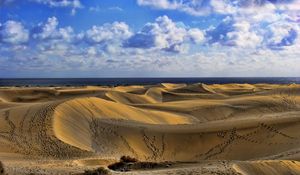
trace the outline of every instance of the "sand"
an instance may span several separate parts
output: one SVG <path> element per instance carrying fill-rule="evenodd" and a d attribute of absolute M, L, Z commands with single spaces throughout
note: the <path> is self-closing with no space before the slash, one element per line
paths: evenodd
<path fill-rule="evenodd" d="M 141 161 L 162 162 L 172 162 L 172 167 L 130 171 L 124 174 L 237 174 L 243 175 L 256 174 L 300 174 L 300 99 L 300 85 L 244 84 L 207 85 L 203 84 L 176 84 L 164 83 L 159 85 L 137 86 L 100 87 L 93 86 L 79 87 L 0 87 L 0 158 L 6 173 L 11 174 L 79 174 L 85 171 L 101 167 L 106 167 L 115 162 L 123 155 L 133 157 Z M 123 174 L 125 173 L 110 170 L 110 174 Z"/>

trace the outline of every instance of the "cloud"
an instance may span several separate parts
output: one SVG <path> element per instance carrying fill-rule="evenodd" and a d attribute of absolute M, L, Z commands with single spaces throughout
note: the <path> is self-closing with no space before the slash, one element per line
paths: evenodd
<path fill-rule="evenodd" d="M 24 28 L 24 27 L 20 22 L 14 21 L 8 21 L 1 25 L 0 26 L 0 42 L 12 44 L 21 44 L 27 42 L 29 38 L 29 34 L 28 30 Z"/>
<path fill-rule="evenodd" d="M 82 8 L 83 6 L 80 1 L 81 0 L 30 0 L 30 1 L 42 4 L 48 5 L 52 7 L 67 7 L 76 8 L 74 9 L 78 8 Z"/>
<path fill-rule="evenodd" d="M 273 49 L 276 49 L 288 46 L 294 45 L 298 38 L 300 33 L 299 26 L 297 23 L 289 23 L 281 21 L 278 21 L 267 26 L 267 34 L 266 32 L 267 41 L 266 41 L 268 46 Z"/>
<path fill-rule="evenodd" d="M 197 28 L 193 28 L 189 30 L 188 33 L 189 38 L 195 43 L 198 44 L 204 41 L 205 38 L 204 33 L 204 32 Z"/>
<path fill-rule="evenodd" d="M 137 0 L 137 3 L 142 6 L 148 6 L 159 9 L 176 10 L 177 10 L 193 15 L 198 16 L 206 14 L 212 11 L 210 7 L 209 2 L 208 2 L 201 0 L 187 1 L 167 0 L 155 1 L 157 0 Z"/>
<path fill-rule="evenodd" d="M 128 38 L 132 35 L 132 33 L 129 28 L 129 27 L 126 23 L 122 22 L 115 22 L 111 24 L 109 23 L 107 23 L 101 26 L 94 26 L 90 29 L 86 31 L 85 35 L 86 41 L 93 44 L 98 43 L 98 44 L 101 43 L 111 41 L 120 41 L 124 40 Z"/>
<path fill-rule="evenodd" d="M 30 45 L 31 49 L 35 51 L 36 52 L 44 52 L 42 53 L 49 55 L 56 56 L 77 55 L 80 50 L 81 49 L 76 48 L 80 46 L 78 44 L 82 42 L 83 38 L 83 34 L 81 33 L 75 33 L 72 27 L 69 26 L 65 27 L 59 27 L 59 22 L 57 18 L 55 17 L 50 17 L 44 22 L 40 23 L 35 27 L 31 30 L 31 37 L 29 45 Z"/>
<path fill-rule="evenodd" d="M 227 17 L 216 27 L 211 28 L 206 31 L 208 42 L 212 44 L 217 43 L 227 46 L 247 47 L 251 47 L 253 48 L 261 46 L 261 44 L 263 40 L 262 36 L 261 36 L 254 30 L 249 22 L 244 20 L 236 20 L 230 17 Z"/>
<path fill-rule="evenodd" d="M 60 40 L 69 41 L 69 42 L 73 40 L 75 36 L 74 37 L 74 32 L 72 27 L 58 28 L 58 25 L 59 23 L 56 17 L 52 17 L 48 18 L 47 22 L 43 24 L 44 23 L 40 23 L 32 32 L 33 37 L 34 39 L 47 40 Z"/>
<path fill-rule="evenodd" d="M 62 59 L 79 58 L 101 57 L 106 56 L 109 54 L 118 54 L 122 48 L 122 43 L 130 37 L 132 33 L 128 25 L 123 22 L 114 22 L 92 27 L 85 31 L 76 33 L 71 26 L 61 27 L 59 26 L 59 22 L 57 18 L 53 16 L 48 18 L 46 21 L 38 24 L 29 31 L 29 30 L 23 28 L 20 23 L 9 21 L 1 25 L 0 45 L 2 42 L 0 53 L 6 55 L 10 55 L 10 57 L 21 57 L 29 58 L 33 57 L 40 58 L 58 58 Z M 19 48 L 8 45 L 10 44 L 21 44 L 25 45 L 23 51 Z M 25 32 L 26 32 L 26 35 L 20 35 Z M 23 56 L 18 54 L 23 53 Z"/>
<path fill-rule="evenodd" d="M 97 49 L 94 47 L 89 47 L 87 50 L 87 55 L 88 55 L 92 56 L 97 55 Z"/>
<path fill-rule="evenodd" d="M 71 15 L 75 15 L 77 10 L 77 9 L 82 8 L 84 7 L 81 2 L 81 0 L 23 0 L 22 1 L 24 1 L 27 3 L 29 2 L 36 3 L 49 6 L 50 7 L 68 8 L 71 8 Z M 4 0 L 0 0 L 0 7 L 2 6 L 6 6 L 14 4 L 21 3 L 21 1 L 21 0 Z"/>
<path fill-rule="evenodd" d="M 120 11 L 120 12 L 124 10 L 122 8 L 117 6 L 112 6 L 114 7 L 109 7 L 108 10 L 116 11 Z"/>
<path fill-rule="evenodd" d="M 122 43 L 130 37 L 132 33 L 129 27 L 126 23 L 122 22 L 118 22 L 108 23 L 101 25 L 97 26 L 93 26 L 89 29 L 85 31 L 76 33 L 71 26 L 63 27 L 59 27 L 59 20 L 55 17 L 50 17 L 44 22 L 40 23 L 35 27 L 31 30 L 30 41 L 30 47 L 38 52 L 42 52 L 49 55 L 57 55 L 62 56 L 67 55 L 72 56 L 77 55 L 94 56 L 106 54 L 110 54 L 117 53 L 121 49 Z"/>
<path fill-rule="evenodd" d="M 98 6 L 91 6 L 93 7 L 89 7 L 89 11 L 92 12 L 99 12 L 103 10 Z"/>
<path fill-rule="evenodd" d="M 123 10 L 122 8 L 117 6 L 113 6 L 106 8 L 102 8 L 99 6 L 92 6 L 87 9 L 91 12 L 104 12 L 111 11 L 122 12 Z"/>
<path fill-rule="evenodd" d="M 245 18 L 244 16 L 232 17 L 229 16 L 223 20 L 220 24 L 215 27 L 212 27 L 206 30 L 206 36 L 208 44 L 220 44 L 224 46 L 251 48 L 279 49 L 284 49 L 289 46 L 295 45 L 300 33 L 299 27 L 299 23 L 291 21 L 286 19 L 286 14 L 277 15 L 274 20 L 267 19 L 265 20 L 251 20 L 251 18 Z"/>
<path fill-rule="evenodd" d="M 175 0 L 159 0 L 161 1 L 153 0 L 137 0 L 137 3 L 142 6 L 148 6 L 159 9 L 172 10 L 176 10 L 184 12 L 188 14 L 197 16 L 208 15 L 214 13 L 225 14 L 229 14 L 240 13 L 245 11 L 249 12 L 250 11 L 255 12 L 257 8 L 269 9 L 273 9 L 278 8 L 288 10 L 295 9 L 299 10 L 299 4 L 299 0 L 281 0 L 277 1 L 271 0 L 193 0 L 189 1 Z"/>
<path fill-rule="evenodd" d="M 148 49 L 151 48 L 169 51 L 170 52 L 183 52 L 187 50 L 187 43 L 191 40 L 196 43 L 200 43 L 204 38 L 203 32 L 198 29 L 185 29 L 184 27 L 178 26 L 170 19 L 166 16 L 161 16 L 156 19 L 154 23 L 147 23 L 140 31 L 135 34 L 125 43 L 125 47 L 140 48 Z"/>
<path fill-rule="evenodd" d="M 42 72 L 46 70 L 54 72 L 60 71 L 65 73 L 68 69 L 73 73 L 79 73 L 90 72 L 92 76 L 98 73 L 118 76 L 135 75 L 152 75 L 153 71 L 158 76 L 230 76 L 237 75 L 258 76 L 262 74 L 267 76 L 282 75 L 295 75 L 299 74 L 298 66 L 300 53 L 299 24 L 295 19 L 283 13 L 275 15 L 273 19 L 259 20 L 254 16 L 247 18 L 243 15 L 235 16 L 230 15 L 218 24 L 205 30 L 190 27 L 182 22 L 176 22 L 166 16 L 159 17 L 153 22 L 148 22 L 139 30 L 135 31 L 125 22 L 116 22 L 93 26 L 85 31 L 77 32 L 71 27 L 61 25 L 57 17 L 51 17 L 27 30 L 20 22 L 6 22 L 0 26 L 0 63 L 1 70 L 13 71 L 21 69 L 25 71 L 30 70 Z M 9 27 L 8 23 L 14 23 L 13 27 Z M 27 33 L 27 37 L 23 35 L 19 33 Z M 14 32 L 3 32 L 12 30 Z"/>
<path fill-rule="evenodd" d="M 257 35 L 255 31 L 251 30 L 250 25 L 250 23 L 246 21 L 241 21 L 234 23 L 232 27 L 234 28 L 234 30 L 226 34 L 227 39 L 226 43 L 227 45 L 231 45 L 245 47 L 255 47 L 261 44 L 262 40 L 262 37 L 258 35 Z"/>
<path fill-rule="evenodd" d="M 33 2 L 50 6 L 51 7 L 69 7 L 74 9 L 78 8 L 82 8 L 83 6 L 81 2 L 81 0 L 27 0 L 25 1 Z M 17 2 L 17 0 L 0 0 L 0 5 L 7 5 L 13 3 L 13 2 Z"/>
<path fill-rule="evenodd" d="M 56 17 L 50 17 L 45 24 L 39 24 L 39 26 L 38 27 L 33 30 L 35 30 L 33 36 L 34 38 L 45 39 L 49 38 L 53 38 L 54 34 L 55 36 L 57 32 L 58 21 Z"/>
<path fill-rule="evenodd" d="M 71 13 L 72 17 L 73 16 L 76 14 L 76 10 L 80 8 L 83 8 L 83 6 L 80 0 L 28 0 L 34 2 L 41 4 L 47 5 L 51 7 L 65 7 L 63 8 L 67 7 L 72 8 Z"/>

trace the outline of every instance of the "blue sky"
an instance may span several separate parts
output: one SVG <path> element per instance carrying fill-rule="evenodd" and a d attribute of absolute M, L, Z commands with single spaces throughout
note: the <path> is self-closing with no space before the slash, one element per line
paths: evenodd
<path fill-rule="evenodd" d="M 300 0 L 294 0 L 174 0 L 87 0 L 0 0 L 0 77 L 182 77 L 279 76 L 300 76 Z"/>

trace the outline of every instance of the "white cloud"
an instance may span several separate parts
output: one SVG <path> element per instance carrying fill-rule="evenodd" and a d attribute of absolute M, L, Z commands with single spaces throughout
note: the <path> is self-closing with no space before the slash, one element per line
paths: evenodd
<path fill-rule="evenodd" d="M 250 27 L 251 27 L 249 22 L 245 21 L 240 21 L 235 23 L 231 26 L 233 27 L 233 31 L 227 33 L 226 35 L 227 41 L 226 39 L 226 44 L 229 45 L 244 47 L 250 47 L 254 48 L 261 45 L 263 38 L 255 33 L 256 32 L 252 31 Z"/>
<path fill-rule="evenodd" d="M 211 7 L 211 12 L 214 12 L 222 14 L 231 14 L 236 12 L 236 8 L 230 3 L 227 2 L 223 0 L 211 0 L 210 3 L 209 7 Z"/>
<path fill-rule="evenodd" d="M 269 49 L 285 49 L 296 44 L 300 33 L 298 29 L 300 20 L 300 0 L 279 0 L 275 1 L 269 0 L 193 0 L 189 1 L 179 0 L 164 0 L 160 1 L 152 0 L 137 0 L 137 3 L 142 6 L 149 6 L 158 9 L 171 10 L 175 10 L 196 16 L 201 16 L 213 14 L 221 14 L 229 16 L 223 22 L 206 30 L 206 41 L 210 44 L 219 44 L 226 46 L 249 48 L 260 48 L 258 47 Z"/>
<path fill-rule="evenodd" d="M 45 24 L 40 24 L 36 30 L 38 30 L 34 35 L 33 34 L 34 38 L 44 39 L 49 38 L 54 36 L 57 32 L 58 21 L 56 17 L 50 17 Z"/>
<path fill-rule="evenodd" d="M 71 8 L 71 12 L 72 13 L 70 13 L 73 17 L 76 13 L 78 11 L 76 10 L 84 7 L 81 2 L 81 0 L 22 0 L 23 1 L 29 2 L 36 3 L 49 6 L 50 7 L 68 8 Z M 12 4 L 16 4 L 21 2 L 21 0 L 5 0 L 0 0 L 0 7 L 3 6 L 11 5 Z"/>
<path fill-rule="evenodd" d="M 114 7 L 109 7 L 108 10 L 116 11 L 120 11 L 120 12 L 124 10 L 122 8 L 117 6 L 112 6 Z"/>
<path fill-rule="evenodd" d="M 97 55 L 97 51 L 95 47 L 89 47 L 87 50 L 87 55 L 88 55 L 92 56 Z"/>
<path fill-rule="evenodd" d="M 293 76 L 300 73 L 298 68 L 300 51 L 299 24 L 286 13 L 273 15 L 271 20 L 260 17 L 249 16 L 242 14 L 225 18 L 220 24 L 204 31 L 197 28 L 192 28 L 181 22 L 175 22 L 166 16 L 161 16 L 154 21 L 146 24 L 140 30 L 135 32 L 124 22 L 117 22 L 94 26 L 87 30 L 78 33 L 70 27 L 61 26 L 57 18 L 53 17 L 38 25 L 32 30 L 30 36 L 22 24 L 14 21 L 17 27 L 9 27 L 13 32 L 9 35 L 4 30 L 9 22 L 0 25 L 1 30 L 0 57 L 2 68 L 14 70 L 18 69 L 43 71 L 49 68 L 54 71 L 74 70 L 72 72 L 101 72 L 110 75 L 121 76 L 120 72 L 125 71 L 124 75 L 138 75 L 167 76 L 232 76 L 236 75 L 257 76 L 261 75 L 270 76 Z M 25 43 L 21 45 L 12 45 L 12 43 Z M 27 38 L 19 33 L 27 33 Z"/>
<path fill-rule="evenodd" d="M 160 9 L 177 10 L 185 12 L 189 14 L 198 16 L 199 15 L 203 15 L 209 13 L 211 10 L 210 6 L 207 6 L 208 3 L 202 0 L 185 1 L 171 0 L 163 0 L 159 1 L 155 0 L 137 0 L 137 3 L 142 6 L 150 6 L 155 8 Z"/>
<path fill-rule="evenodd" d="M 170 19 L 166 16 L 161 16 L 156 19 L 154 23 L 148 23 L 143 27 L 141 31 L 138 32 L 130 38 L 124 45 L 128 47 L 139 48 L 146 48 L 144 49 L 152 48 L 176 52 L 181 52 L 186 51 L 188 46 L 187 44 L 190 40 L 196 43 L 203 41 L 204 36 L 202 31 L 198 29 L 185 29 L 184 27 L 178 26 Z"/>
<path fill-rule="evenodd" d="M 68 26 L 69 27 L 59 27 L 59 22 L 57 18 L 55 17 L 49 17 L 46 22 L 42 23 L 39 23 L 31 32 L 31 40 L 30 47 L 36 51 L 37 52 L 42 52 L 47 55 L 52 57 L 53 56 L 65 56 L 76 55 L 79 49 L 75 47 L 79 47 L 77 44 L 81 42 L 83 38 L 83 34 L 80 33 L 78 34 L 75 33 L 72 27 Z"/>
<path fill-rule="evenodd" d="M 278 1 L 264 0 L 192 0 L 188 1 L 178 0 L 159 0 L 161 1 L 153 0 L 137 0 L 137 3 L 142 6 L 148 6 L 159 9 L 174 10 L 182 11 L 191 15 L 199 16 L 206 15 L 213 13 L 225 14 L 248 13 L 250 12 L 254 14 L 257 13 L 257 9 L 263 9 L 259 11 L 268 10 L 266 11 L 278 9 L 283 10 L 295 10 L 299 11 L 299 0 L 288 0 L 286 1 L 282 0 Z"/>
<path fill-rule="evenodd" d="M 132 33 L 129 28 L 129 27 L 126 23 L 122 22 L 115 22 L 111 24 L 107 23 L 101 26 L 93 26 L 91 29 L 87 30 L 85 36 L 87 41 L 91 43 L 101 43 L 109 41 L 120 41 L 124 40 L 128 38 L 132 35 Z"/>
<path fill-rule="evenodd" d="M 48 5 L 52 7 L 65 7 L 78 8 L 82 8 L 83 6 L 80 1 L 81 0 L 31 0 L 31 1 L 43 4 Z"/>
<path fill-rule="evenodd" d="M 205 38 L 203 31 L 199 30 L 201 29 L 195 28 L 193 28 L 188 31 L 188 35 L 193 42 L 197 44 L 203 42 Z"/>
<path fill-rule="evenodd" d="M 226 17 L 220 24 L 214 27 L 207 29 L 206 34 L 207 39 L 210 44 L 220 44 L 225 46 L 229 46 L 249 48 L 279 49 L 285 49 L 291 46 L 296 45 L 299 39 L 300 29 L 299 31 L 300 26 L 298 22 L 289 20 L 285 14 L 277 14 L 273 21 L 269 19 L 263 20 L 252 20 L 252 18 L 247 18 L 243 16 Z"/>
<path fill-rule="evenodd" d="M 159 8 L 166 9 L 170 8 L 171 9 L 175 9 L 176 6 L 169 2 L 169 0 L 162 0 L 158 1 L 154 0 L 137 0 L 137 2 L 139 5 L 150 6 L 156 7 Z"/>
<path fill-rule="evenodd" d="M 267 45 L 271 47 L 272 48 L 279 48 L 296 44 L 297 38 L 299 38 L 300 30 L 299 24 L 297 23 L 288 22 L 284 21 L 278 21 L 273 23 L 272 23 L 267 26 L 266 37 L 266 39 Z"/>
<path fill-rule="evenodd" d="M 99 6 L 91 6 L 90 8 L 89 6 L 89 11 L 92 12 L 105 12 L 109 10 L 111 11 L 115 11 L 122 12 L 123 10 L 121 7 L 115 6 L 110 7 L 106 8 L 102 8 Z"/>
<path fill-rule="evenodd" d="M 41 23 L 33 32 L 33 38 L 37 39 L 46 40 L 62 40 L 70 42 L 74 40 L 75 35 L 72 27 L 58 28 L 58 25 L 59 23 L 56 17 L 52 17 L 48 18 L 47 22 L 43 24 Z"/>
<path fill-rule="evenodd" d="M 259 36 L 258 31 L 254 30 L 257 29 L 256 26 L 252 26 L 250 22 L 243 20 L 245 19 L 235 19 L 231 17 L 227 17 L 216 27 L 208 29 L 206 33 L 207 34 L 208 42 L 211 43 L 218 43 L 222 45 L 228 46 L 247 47 L 253 48 L 260 47 L 262 43 L 264 37 L 260 35 Z"/>
<path fill-rule="evenodd" d="M 2 25 L 0 25 L 0 41 L 1 41 L 5 43 L 16 44 L 21 44 L 27 42 L 29 38 L 29 34 L 28 30 L 24 28 L 24 27 L 20 22 L 14 21 L 8 21 Z"/>
<path fill-rule="evenodd" d="M 122 22 L 107 23 L 100 26 L 94 26 L 86 31 L 78 33 L 75 32 L 72 27 L 59 27 L 59 20 L 55 17 L 49 17 L 45 23 L 39 23 L 31 32 L 32 39 L 31 46 L 39 51 L 49 55 L 57 55 L 61 56 L 66 55 L 70 56 L 79 55 L 93 56 L 106 54 L 117 53 L 121 49 L 122 43 L 132 35 L 128 25 L 126 23 Z"/>
<path fill-rule="evenodd" d="M 72 8 L 72 13 L 75 13 L 77 8 L 83 8 L 83 6 L 81 2 L 81 0 L 24 0 L 24 1 L 36 3 L 50 6 L 51 7 L 57 7 L 68 8 Z M 0 6 L 3 5 L 8 5 L 14 3 L 20 2 L 22 1 L 14 0 L 0 0 Z"/>

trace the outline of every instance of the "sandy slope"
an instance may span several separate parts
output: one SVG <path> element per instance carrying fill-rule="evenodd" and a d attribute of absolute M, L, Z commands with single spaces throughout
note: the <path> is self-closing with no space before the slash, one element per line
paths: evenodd
<path fill-rule="evenodd" d="M 145 86 L 93 87 L 85 87 L 17 88 L 9 87 L 0 89 L 0 159 L 4 164 L 9 174 L 24 174 L 32 172 L 38 174 L 56 174 L 79 173 L 86 169 L 109 165 L 123 155 L 129 155 L 143 161 L 177 161 L 172 167 L 165 169 L 160 169 L 149 171 L 133 171 L 132 174 L 180 174 L 184 173 L 207 174 L 229 173 L 234 174 L 300 174 L 300 139 L 300 85 L 240 84 L 213 85 L 197 84 L 192 85 L 163 83 L 159 85 Z M 118 174 L 121 172 L 112 172 Z"/>

